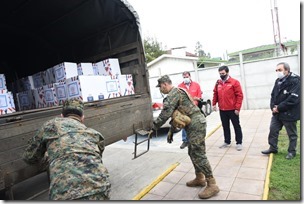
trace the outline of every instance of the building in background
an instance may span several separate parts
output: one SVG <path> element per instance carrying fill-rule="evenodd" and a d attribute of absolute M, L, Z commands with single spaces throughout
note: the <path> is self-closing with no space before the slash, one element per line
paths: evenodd
<path fill-rule="evenodd" d="M 147 64 L 147 67 L 149 72 L 149 76 L 152 77 L 167 75 L 178 73 L 182 73 L 184 71 L 193 71 L 202 68 L 210 67 L 219 66 L 223 64 L 227 61 L 216 58 L 208 59 L 210 58 L 200 58 L 194 54 L 191 53 L 186 51 L 186 47 L 179 47 L 177 48 L 173 48 L 169 50 L 164 54 Z M 194 77 L 193 80 L 197 80 Z"/>
<path fill-rule="evenodd" d="M 239 57 L 239 53 L 242 53 L 243 57 L 243 61 L 257 60 L 260 59 L 271 58 L 277 56 L 277 45 L 275 44 L 267 44 L 269 45 L 264 45 L 242 50 L 236 52 L 228 53 L 229 61 L 228 59 L 229 64 L 231 62 L 238 62 L 240 61 Z M 281 44 L 282 50 L 284 50 L 284 52 L 282 52 L 282 55 L 289 55 L 298 54 L 298 46 L 300 45 L 300 41 L 289 41 Z"/>

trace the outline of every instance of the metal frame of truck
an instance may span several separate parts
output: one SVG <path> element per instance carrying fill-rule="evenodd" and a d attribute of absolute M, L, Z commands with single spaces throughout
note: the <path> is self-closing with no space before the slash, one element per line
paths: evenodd
<path fill-rule="evenodd" d="M 135 95 L 126 96 L 98 101 L 85 103 L 85 125 L 101 132 L 105 138 L 106 146 L 134 134 L 135 130 L 142 129 L 149 130 L 153 122 L 148 75 L 141 36 L 138 14 L 126 0 L 75 0 L 71 1 L 53 0 L 40 1 L 36 0 L 12 0 L 0 2 L 0 32 L 3 37 L 0 41 L 0 73 L 5 73 L 7 80 L 7 84 L 14 80 L 46 69 L 62 62 L 96 62 L 108 58 L 118 58 L 122 74 L 132 74 L 135 88 Z M 8 190 L 16 184 L 34 176 L 41 172 L 39 165 L 30 166 L 25 163 L 21 157 L 28 140 L 45 121 L 60 115 L 62 106 L 45 108 L 17 112 L 0 116 L 0 191 Z"/>

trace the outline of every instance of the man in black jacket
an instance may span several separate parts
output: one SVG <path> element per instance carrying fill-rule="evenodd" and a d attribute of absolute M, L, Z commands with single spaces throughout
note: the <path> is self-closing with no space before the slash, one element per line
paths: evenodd
<path fill-rule="evenodd" d="M 262 154 L 278 153 L 278 146 L 277 148 L 279 132 L 282 128 L 283 124 L 287 132 L 289 138 L 289 142 L 288 153 L 285 159 L 290 159 L 294 158 L 296 154 L 297 140 L 298 137 L 297 132 L 297 122 L 300 118 L 300 77 L 294 73 L 290 72 L 290 67 L 288 63 L 282 62 L 277 65 L 276 73 L 277 71 L 278 78 L 275 82 L 271 95 L 270 105 L 273 115 L 271 121 L 270 127 L 270 131 L 268 137 L 269 149 L 262 151 Z"/>

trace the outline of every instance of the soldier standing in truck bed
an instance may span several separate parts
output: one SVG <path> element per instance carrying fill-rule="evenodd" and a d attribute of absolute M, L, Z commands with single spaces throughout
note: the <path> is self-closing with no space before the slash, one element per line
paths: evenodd
<path fill-rule="evenodd" d="M 102 156 L 105 146 L 102 134 L 93 129 L 86 127 L 83 123 L 84 119 L 83 110 L 84 106 L 83 102 L 77 99 L 67 100 L 63 105 L 62 117 L 57 117 L 46 122 L 29 141 L 28 146 L 25 151 L 23 157 L 28 164 L 32 164 L 40 162 L 47 151 L 48 156 L 50 179 L 50 183 L 49 200 L 109 200 L 111 186 L 108 172 L 102 161 Z"/>

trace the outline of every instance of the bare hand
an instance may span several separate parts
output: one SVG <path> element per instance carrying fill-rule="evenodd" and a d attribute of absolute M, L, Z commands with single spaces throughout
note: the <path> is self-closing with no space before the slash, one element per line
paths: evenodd
<path fill-rule="evenodd" d="M 213 111 L 217 111 L 217 110 L 216 106 L 214 106 L 212 107 Z"/>
<path fill-rule="evenodd" d="M 279 113 L 278 108 L 277 110 L 277 105 L 275 105 L 273 109 L 272 108 L 273 113 Z"/>
<path fill-rule="evenodd" d="M 240 111 L 236 110 L 234 111 L 236 115 L 240 115 L 239 114 Z"/>

